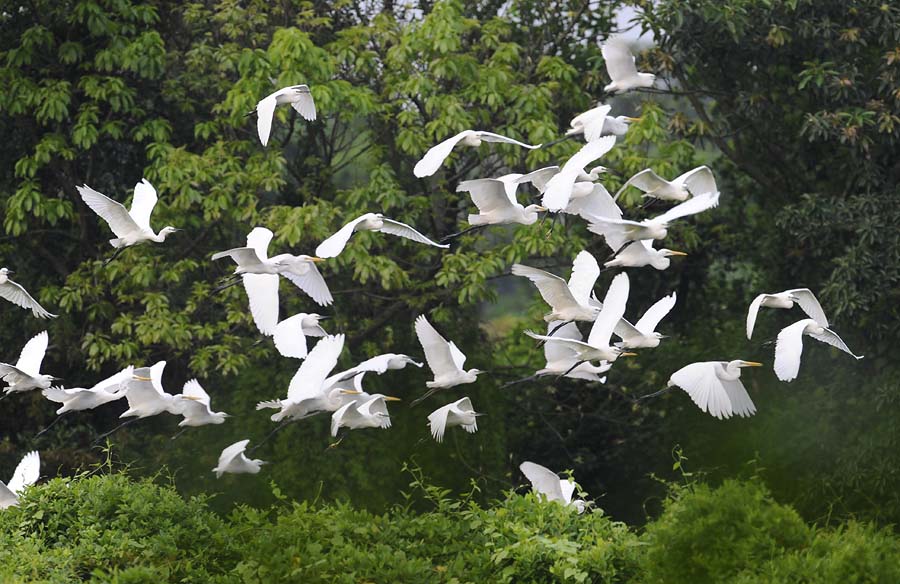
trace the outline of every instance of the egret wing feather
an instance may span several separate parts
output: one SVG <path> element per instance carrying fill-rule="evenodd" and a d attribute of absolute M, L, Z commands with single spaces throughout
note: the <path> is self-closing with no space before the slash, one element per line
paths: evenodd
<path fill-rule="evenodd" d="M 459 369 L 449 343 L 434 328 L 424 315 L 420 315 L 415 322 L 415 328 L 417 336 L 425 354 L 426 360 L 435 377 L 456 373 Z"/>
<path fill-rule="evenodd" d="M 774 369 L 778 378 L 782 381 L 790 382 L 798 376 L 803 347 L 802 337 L 807 326 L 815 321 L 808 319 L 804 319 L 786 327 L 779 332 L 776 342 Z"/>
<path fill-rule="evenodd" d="M 266 336 L 274 335 L 278 322 L 279 312 L 279 280 L 277 275 L 271 274 L 243 274 L 243 284 L 248 296 L 250 309 L 254 322 L 261 333 Z"/>
<path fill-rule="evenodd" d="M 677 205 L 666 212 L 654 218 L 653 222 L 668 223 L 677 219 L 702 212 L 717 206 L 719 202 L 719 192 L 712 192 L 695 196 Z"/>
<path fill-rule="evenodd" d="M 140 228 L 122 204 L 115 201 L 86 185 L 76 187 L 81 197 L 90 208 L 107 223 L 117 237 L 124 237 Z"/>
<path fill-rule="evenodd" d="M 296 402 L 307 398 L 319 396 L 322 391 L 322 386 L 329 374 L 334 368 L 343 349 L 345 338 L 343 334 L 323 337 L 310 352 L 295 374 L 290 383 L 287 396 L 289 400 Z"/>
<path fill-rule="evenodd" d="M 623 272 L 614 277 L 603 301 L 603 306 L 594 323 L 588 338 L 588 344 L 594 347 L 602 347 L 609 346 L 610 339 L 617 324 L 623 318 L 630 289 L 630 282 L 627 274 Z"/>
<path fill-rule="evenodd" d="M 433 175 L 440 167 L 456 145 L 462 140 L 467 137 L 476 133 L 471 130 L 466 130 L 443 141 L 429 149 L 422 158 L 417 163 L 414 168 L 414 176 L 421 178 Z"/>
<path fill-rule="evenodd" d="M 796 289 L 786 290 L 787 293 L 796 298 L 796 302 L 804 312 L 821 326 L 827 328 L 829 325 L 828 320 L 819 302 L 814 294 L 806 287 L 801 289 Z"/>
<path fill-rule="evenodd" d="M 277 103 L 277 95 L 271 94 L 258 102 L 256 110 L 257 112 L 257 121 L 258 135 L 262 145 L 266 147 L 270 136 L 274 113 Z"/>
<path fill-rule="evenodd" d="M 6 283 L 0 284 L 0 297 L 20 307 L 32 310 L 35 317 L 42 318 L 55 318 L 57 315 L 51 313 L 45 309 L 28 293 L 24 287 L 17 283 L 7 279 Z"/>
<path fill-rule="evenodd" d="M 40 474 L 40 457 L 38 451 L 31 451 L 25 455 L 17 466 L 7 486 L 10 491 L 17 494 L 21 493 L 25 487 L 32 485 L 37 482 Z"/>
<path fill-rule="evenodd" d="M 33 377 L 40 376 L 40 368 L 48 346 L 49 338 L 47 331 L 42 331 L 29 340 L 22 349 L 20 356 L 15 366 L 19 370 Z"/>
<path fill-rule="evenodd" d="M 550 501 L 566 502 L 561 488 L 560 479 L 558 475 L 545 467 L 529 461 L 521 463 L 519 467 L 526 478 L 531 482 L 533 491 L 537 493 L 542 494 Z"/>
<path fill-rule="evenodd" d="M 383 218 L 383 227 L 378 230 L 381 232 L 409 239 L 416 242 L 445 249 L 449 248 L 449 244 L 440 244 L 430 239 L 412 227 L 404 223 L 390 219 Z"/>
<path fill-rule="evenodd" d="M 356 226 L 375 215 L 371 213 L 367 213 L 350 221 L 329 237 L 318 245 L 315 251 L 316 256 L 324 258 L 333 258 L 340 254 L 343 250 L 356 229 Z"/>
<path fill-rule="evenodd" d="M 588 306 L 592 291 L 597 280 L 601 272 L 600 268 L 594 256 L 586 250 L 582 250 L 577 255 L 573 262 L 573 269 L 567 287 L 577 303 L 583 306 Z"/>
<path fill-rule="evenodd" d="M 760 294 L 754 298 L 749 307 L 746 322 L 746 332 L 748 340 L 751 339 L 758 313 L 762 303 L 768 295 L 766 294 Z"/>
<path fill-rule="evenodd" d="M 150 219 L 152 212 L 158 201 L 157 191 L 147 179 L 144 178 L 135 185 L 133 198 L 131 207 L 129 214 L 137 226 L 143 230 L 152 231 L 150 224 Z"/>
<path fill-rule="evenodd" d="M 649 335 L 655 331 L 659 323 L 672 309 L 676 302 L 676 292 L 659 300 L 650 307 L 635 324 L 635 328 L 645 335 Z"/>

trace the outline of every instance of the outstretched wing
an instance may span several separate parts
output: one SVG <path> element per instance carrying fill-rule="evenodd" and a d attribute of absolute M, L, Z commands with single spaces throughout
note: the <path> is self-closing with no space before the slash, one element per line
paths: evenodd
<path fill-rule="evenodd" d="M 521 184 L 529 182 L 541 193 L 543 193 L 549 180 L 560 171 L 560 166 L 550 166 L 533 171 L 530 173 L 520 176 L 513 181 L 517 184 Z"/>
<path fill-rule="evenodd" d="M 761 304 L 769 294 L 760 294 L 754 298 L 749 307 L 746 322 L 746 332 L 748 340 L 751 339 L 755 324 Z"/>
<path fill-rule="evenodd" d="M 559 337 L 555 334 L 552 336 L 535 334 L 533 331 L 525 331 L 526 335 L 534 339 L 544 341 L 548 343 L 555 343 L 566 347 L 576 354 L 575 357 L 577 360 L 577 354 L 584 350 L 590 350 L 592 347 L 588 344 L 582 341 L 575 339 L 565 338 Z"/>
<path fill-rule="evenodd" d="M 732 406 L 733 413 L 742 417 L 748 417 L 756 413 L 756 408 L 743 384 L 739 379 L 733 380 L 720 380 L 722 385 Z"/>
<path fill-rule="evenodd" d="M 449 244 L 440 244 L 431 240 L 412 227 L 404 223 L 383 217 L 383 226 L 379 231 L 385 233 L 409 239 L 419 243 L 441 248 L 450 248 Z"/>
<path fill-rule="evenodd" d="M 232 461 L 243 453 L 249 443 L 249 439 L 245 439 L 237 442 L 225 448 L 220 455 L 218 462 L 218 468 L 223 469 L 229 465 Z"/>
<path fill-rule="evenodd" d="M 561 488 L 559 476 L 545 467 L 529 461 L 526 461 L 519 465 L 520 470 L 531 483 L 534 492 L 545 495 L 548 500 L 553 501 L 558 501 L 565 504 L 566 500 Z"/>
<path fill-rule="evenodd" d="M 573 269 L 567 287 L 577 303 L 584 306 L 588 306 L 592 291 L 601 271 L 595 257 L 586 250 L 582 250 L 577 255 L 573 263 Z"/>
<path fill-rule="evenodd" d="M 641 333 L 648 335 L 655 331 L 659 323 L 672 309 L 676 302 L 676 293 L 674 292 L 670 295 L 662 298 L 651 306 L 634 325 Z"/>
<path fill-rule="evenodd" d="M 673 373 L 669 381 L 669 385 L 675 385 L 684 390 L 701 410 L 710 414 L 719 419 L 730 418 L 733 414 L 733 407 L 726 391 L 716 374 L 715 367 L 719 364 L 715 362 L 701 362 L 688 365 Z"/>
<path fill-rule="evenodd" d="M 440 167 L 452 151 L 456 144 L 468 136 L 476 133 L 471 130 L 466 130 L 432 147 L 414 167 L 414 176 L 421 178 L 433 175 Z"/>
<path fill-rule="evenodd" d="M 27 342 L 21 351 L 20 356 L 15 366 L 21 371 L 33 377 L 40 376 L 40 367 L 45 355 L 48 344 L 49 337 L 47 331 L 42 331 Z"/>
<path fill-rule="evenodd" d="M 144 178 L 140 182 L 135 185 L 134 193 L 131 207 L 129 214 L 135 223 L 140 229 L 152 231 L 150 224 L 150 218 L 153 210 L 157 204 L 158 198 L 156 190 L 148 180 Z"/>
<path fill-rule="evenodd" d="M 706 166 L 700 166 L 685 173 L 676 178 L 674 182 L 681 182 L 693 196 L 706 193 L 714 192 L 718 192 L 716 181 L 712 171 Z"/>
<path fill-rule="evenodd" d="M 824 333 L 806 333 L 810 336 L 818 341 L 826 343 L 835 347 L 842 351 L 847 353 L 854 357 L 858 360 L 864 357 L 855 355 L 838 335 L 830 329 L 824 327 Z"/>
<path fill-rule="evenodd" d="M 620 37 L 612 37 L 605 42 L 601 47 L 601 51 L 605 61 L 608 74 L 614 82 L 620 80 L 633 78 L 638 74 L 635 63 L 635 59 L 630 50 L 626 41 Z"/>
<path fill-rule="evenodd" d="M 315 121 L 317 116 L 315 104 L 313 97 L 308 86 L 303 84 L 290 87 L 298 99 L 295 101 L 291 102 L 291 107 L 297 111 L 306 121 Z"/>
<path fill-rule="evenodd" d="M 565 163 L 560 172 L 552 177 L 547 183 L 542 200 L 542 205 L 552 211 L 560 211 L 565 209 L 568 205 L 574 183 L 578 175 L 583 172 L 587 165 L 608 153 L 615 144 L 616 136 L 607 136 L 587 143 Z"/>
<path fill-rule="evenodd" d="M 251 248 L 255 250 L 259 260 L 264 261 L 268 258 L 267 252 L 270 244 L 274 236 L 273 232 L 267 228 L 263 227 L 255 227 L 247 236 L 247 247 Z"/>
<path fill-rule="evenodd" d="M 128 234 L 140 228 L 123 205 L 96 191 L 87 185 L 76 187 L 84 201 L 96 214 L 106 221 L 117 237 L 124 237 Z"/>
<path fill-rule="evenodd" d="M 683 217 L 699 213 L 717 206 L 719 202 L 719 192 L 710 192 L 695 196 L 688 200 L 679 204 L 653 219 L 654 222 L 667 223 Z"/>
<path fill-rule="evenodd" d="M 614 277 L 603 301 L 603 306 L 593 325 L 588 338 L 588 344 L 594 347 L 602 347 L 609 346 L 611 337 L 616 326 L 623 317 L 630 289 L 630 283 L 627 273 L 622 272 Z"/>
<path fill-rule="evenodd" d="M 337 410 L 332 415 L 331 430 L 331 434 L 333 437 L 337 435 L 339 428 L 362 418 L 358 410 L 358 402 L 352 400 Z"/>
<path fill-rule="evenodd" d="M 271 274 L 243 274 L 243 284 L 248 296 L 250 309 L 254 322 L 261 333 L 266 336 L 274 335 L 279 315 L 279 279 L 277 275 Z"/>
<path fill-rule="evenodd" d="M 567 213 L 573 214 L 577 214 L 587 221 L 591 221 L 598 217 L 604 218 L 619 219 L 623 218 L 621 210 L 612 198 L 606 188 L 602 185 L 598 183 L 593 186 L 591 193 L 586 196 L 577 199 L 571 200 L 566 210 Z"/>
<path fill-rule="evenodd" d="M 50 313 L 46 310 L 26 291 L 24 287 L 13 281 L 7 279 L 6 283 L 0 284 L 0 296 L 16 305 L 26 309 L 30 309 L 37 318 L 55 318 L 57 315 Z"/>
<path fill-rule="evenodd" d="M 488 178 L 469 180 L 460 182 L 456 190 L 458 192 L 468 192 L 473 202 L 479 210 L 480 213 L 491 213 L 500 209 L 507 209 L 517 204 L 515 200 L 511 200 L 506 189 L 506 185 L 502 180 Z"/>
<path fill-rule="evenodd" d="M 32 485 L 38 480 L 40 472 L 40 459 L 38 451 L 31 451 L 25 455 L 16 468 L 7 486 L 13 493 L 19 494 L 26 487 Z"/>
<path fill-rule="evenodd" d="M 289 280 L 312 298 L 317 304 L 325 306 L 329 305 L 333 302 L 333 298 L 323 277 L 313 262 L 309 262 L 309 268 L 304 274 L 299 274 L 294 271 L 281 271 L 280 274 Z"/>
<path fill-rule="evenodd" d="M 571 361 L 573 365 L 576 360 L 576 353 L 569 347 L 562 343 L 546 342 L 543 346 L 545 358 L 548 364 L 561 361 Z M 557 329 L 553 336 L 562 339 L 567 339 L 581 341 L 582 336 L 577 326 L 574 322 L 569 322 L 560 327 L 564 321 L 553 321 L 548 324 L 548 334 L 555 329 Z"/>
<path fill-rule="evenodd" d="M 790 382 L 797 377 L 799 370 L 803 346 L 802 339 L 805 328 L 810 324 L 815 322 L 810 319 L 804 319 L 786 327 L 779 332 L 776 342 L 774 369 L 778 378 L 782 381 Z"/>
<path fill-rule="evenodd" d="M 317 396 L 321 394 L 323 384 L 330 373 L 334 368 L 343 349 L 345 338 L 344 334 L 322 337 L 318 342 L 298 369 L 290 383 L 287 394 L 288 400 L 295 402 Z"/>
<path fill-rule="evenodd" d="M 631 177 L 615 194 L 614 200 L 618 200 L 619 196 L 630 186 L 633 186 L 645 193 L 651 192 L 663 188 L 669 184 L 666 180 L 656 174 L 653 170 L 648 168 L 639 172 Z"/>
<path fill-rule="evenodd" d="M 485 131 L 477 131 L 476 133 L 482 141 L 496 143 L 505 143 L 517 145 L 529 149 L 535 149 L 540 148 L 543 144 L 533 145 L 527 144 L 505 136 Z"/>
<path fill-rule="evenodd" d="M 263 146 L 266 146 L 269 138 L 275 110 L 277 103 L 277 97 L 276 92 L 264 98 L 258 102 L 256 110 L 257 112 L 257 125 L 259 138 Z"/>
<path fill-rule="evenodd" d="M 433 411 L 428 417 L 429 424 L 432 436 L 438 443 L 442 443 L 447 425 L 447 420 L 453 404 L 449 404 Z"/>
<path fill-rule="evenodd" d="M 363 222 L 367 219 L 374 217 L 374 213 L 366 213 L 354 219 L 346 224 L 333 234 L 319 244 L 315 251 L 316 256 L 324 258 L 333 258 L 340 254 L 355 231 L 358 224 Z"/>
<path fill-rule="evenodd" d="M 801 289 L 793 289 L 785 291 L 795 298 L 797 303 L 806 314 L 817 322 L 822 327 L 828 327 L 829 325 L 827 318 L 822 308 L 815 295 L 806 287 Z"/>
<path fill-rule="evenodd" d="M 425 354 L 426 360 L 435 377 L 456 373 L 460 368 L 456 363 L 456 359 L 451 348 L 451 344 L 438 333 L 424 315 L 420 315 L 415 322 L 415 328 L 417 336 Z"/>
<path fill-rule="evenodd" d="M 538 289 L 542 297 L 556 312 L 563 308 L 577 306 L 578 302 L 566 281 L 558 276 L 539 269 L 515 263 L 511 268 L 511 274 L 528 278 Z"/>
<path fill-rule="evenodd" d="M 191 379 L 184 384 L 182 392 L 183 396 L 188 397 L 197 402 L 204 405 L 208 408 L 211 402 L 210 397 L 206 391 L 203 388 L 197 379 Z"/>
<path fill-rule="evenodd" d="M 302 320 L 309 316 L 305 313 L 300 313 L 284 320 L 278 323 L 275 328 L 273 338 L 276 348 L 282 356 L 301 359 L 306 357 L 308 351 L 306 337 L 302 328 Z"/>

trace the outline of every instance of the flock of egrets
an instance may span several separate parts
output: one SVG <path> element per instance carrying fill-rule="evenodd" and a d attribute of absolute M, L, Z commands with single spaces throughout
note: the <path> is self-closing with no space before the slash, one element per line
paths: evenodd
<path fill-rule="evenodd" d="M 447 237 L 442 242 L 472 229 L 501 224 L 533 225 L 542 212 L 576 215 L 587 222 L 589 231 L 603 236 L 612 253 L 604 263 L 605 269 L 648 266 L 665 271 L 672 257 L 687 254 L 653 246 L 676 221 L 716 207 L 720 197 L 714 176 L 707 166 L 695 168 L 670 181 L 647 169 L 630 178 L 613 197 L 599 180 L 607 170 L 603 166 L 587 167 L 608 153 L 635 118 L 610 116 L 611 106 L 602 104 L 574 118 L 566 137 L 582 135 L 586 144 L 562 165 L 519 174 L 463 181 L 456 190 L 468 193 L 479 212 L 468 216 L 469 229 Z M 301 313 L 279 321 L 279 283 L 282 276 L 323 307 L 334 301 L 317 263 L 341 254 L 355 232 L 366 230 L 393 235 L 438 248 L 450 247 L 427 237 L 413 227 L 373 212 L 355 218 L 316 247 L 315 256 L 284 253 L 268 257 L 273 232 L 258 226 L 248 233 L 246 245 L 212 255 L 213 260 L 229 258 L 236 264 L 235 273 L 215 290 L 243 283 L 253 321 L 262 335 L 273 337 L 275 348 L 285 357 L 303 360 L 282 399 L 260 402 L 256 409 L 276 409 L 271 419 L 282 424 L 330 411 L 332 437 L 342 428 L 388 428 L 392 424 L 387 404 L 399 398 L 363 391 L 363 377 L 423 364 L 404 354 L 378 355 L 344 371 L 332 374 L 345 343 L 344 334 L 327 334 L 316 313 Z M 602 383 L 618 358 L 634 355 L 633 350 L 656 348 L 665 337 L 655 330 L 676 304 L 675 292 L 654 303 L 634 324 L 624 318 L 631 280 L 625 271 L 615 275 L 601 302 L 593 290 L 602 269 L 593 255 L 583 250 L 575 258 L 569 280 L 521 263 L 512 266 L 512 274 L 530 279 L 549 307 L 547 334 L 525 333 L 542 342 L 547 364 L 532 377 L 552 375 Z M 119 417 L 138 419 L 165 413 L 181 416 L 181 428 L 224 423 L 228 414 L 213 411 L 209 395 L 195 378 L 185 383 L 180 394 L 167 393 L 161 384 L 165 360 L 150 367 L 129 367 L 89 388 L 52 387 L 55 377 L 40 372 L 49 337 L 45 330 L 26 343 L 15 365 L 0 363 L 6 394 L 38 390 L 49 400 L 61 404 L 57 414 L 95 408 L 125 397 L 129 408 Z M 797 378 L 804 334 L 853 354 L 832 330 L 814 294 L 805 288 L 758 296 L 748 308 L 747 335 L 750 339 L 759 307 L 791 309 L 797 303 L 809 317 L 783 329 L 777 336 L 774 370 L 781 381 Z M 757 410 L 740 379 L 742 368 L 762 364 L 738 360 L 691 363 L 672 374 L 667 387 L 682 387 L 701 410 L 719 418 L 752 415 Z M 116 237 L 109 242 L 116 250 L 109 262 L 125 248 L 148 242 L 163 243 L 176 228 L 168 226 L 156 233 L 149 223 L 158 195 L 145 178 L 135 186 L 131 209 L 85 185 L 76 187 L 84 202 L 106 222 Z M 437 331 L 423 314 L 413 324 L 434 379 L 415 403 L 437 391 L 475 382 L 481 370 L 464 368 L 466 355 Z M 601 47 L 611 81 L 604 91 L 614 94 L 653 86 L 655 76 L 637 71 L 634 58 L 623 40 L 613 37 Z M 316 120 L 316 109 L 308 85 L 283 88 L 259 101 L 256 110 L 259 139 L 266 146 L 277 105 L 290 104 L 305 120 Z M 530 149 L 541 148 L 490 132 L 466 130 L 429 149 L 413 170 L 420 179 L 435 174 L 456 146 L 478 147 L 484 142 L 502 142 Z M 435 409 L 427 418 L 433 438 L 440 443 L 450 427 L 476 433 L 478 415 L 469 396 Z M 583 510 L 585 503 L 573 498 L 574 484 L 539 465 L 527 462 L 520 467 L 535 489 L 547 497 Z M 638 221 L 626 218 L 616 200 L 629 187 L 640 189 L 648 199 L 678 204 L 654 217 Z M 16 504 L 18 492 L 38 479 L 40 460 L 36 451 L 26 455 L 7 484 L 0 483 L 0 508 Z M 214 470 L 217 477 L 225 473 L 257 473 L 264 461 L 247 458 L 248 439 L 225 447 Z M 53 317 L 21 285 L 9 279 L 10 269 L 0 268 L 0 296 L 42 318 Z M 541 195 L 541 204 L 520 205 L 516 190 L 528 183 Z M 586 341 L 576 322 L 591 323 Z M 309 351 L 306 337 L 321 339 Z"/>

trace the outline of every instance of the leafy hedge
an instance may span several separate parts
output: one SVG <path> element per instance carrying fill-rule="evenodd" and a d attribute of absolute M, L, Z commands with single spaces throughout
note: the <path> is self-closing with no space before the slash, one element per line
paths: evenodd
<path fill-rule="evenodd" d="M 675 489 L 660 518 L 650 523 L 642 535 L 598 511 L 580 515 L 560 505 L 514 494 L 486 509 L 465 498 L 451 499 L 448 492 L 416 482 L 434 509 L 417 513 L 408 505 L 378 516 L 346 504 L 282 503 L 266 510 L 241 506 L 224 518 L 209 510 L 207 497 L 183 498 L 171 487 L 118 474 L 54 480 L 26 492 L 19 507 L 0 513 L 0 582 L 305 582 L 414 582 L 712 582 L 716 581 L 865 582 L 900 581 L 900 544 L 893 534 L 854 522 L 830 531 L 806 526 L 791 508 L 776 503 L 759 483 L 727 482 L 717 489 L 699 485 Z"/>

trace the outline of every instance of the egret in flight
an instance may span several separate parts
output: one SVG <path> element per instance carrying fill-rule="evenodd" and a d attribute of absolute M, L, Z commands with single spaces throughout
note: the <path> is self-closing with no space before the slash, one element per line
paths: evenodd
<path fill-rule="evenodd" d="M 117 250 L 107 263 L 117 257 L 124 248 L 147 242 L 163 243 L 169 235 L 180 230 L 171 226 L 166 226 L 157 235 L 150 225 L 151 214 L 158 201 L 157 192 L 147 179 L 143 179 L 135 185 L 131 209 L 127 210 L 124 206 L 86 185 L 76 187 L 81 197 L 90 208 L 107 223 L 117 237 L 108 242 Z"/>
<path fill-rule="evenodd" d="M 424 315 L 420 315 L 415 322 L 415 330 L 419 341 L 422 346 L 428 365 L 434 376 L 433 381 L 427 381 L 426 386 L 431 390 L 410 404 L 415 404 L 429 396 L 437 390 L 475 382 L 479 374 L 484 372 L 477 369 L 463 370 L 466 357 L 452 341 L 448 341 L 438 333 Z"/>
<path fill-rule="evenodd" d="M 399 370 L 403 369 L 410 364 L 419 368 L 423 367 L 423 363 L 415 361 L 412 357 L 404 354 L 387 353 L 372 357 L 362 362 L 345 372 L 344 379 L 364 373 L 371 372 L 381 375 L 389 370 Z"/>
<path fill-rule="evenodd" d="M 606 377 L 600 377 L 601 374 L 605 373 L 611 368 L 611 364 L 606 361 L 597 366 L 587 362 L 579 362 L 577 351 L 564 344 L 546 342 L 543 346 L 546 363 L 545 367 L 535 373 L 535 377 L 553 375 L 602 383 L 606 382 Z M 575 322 L 554 321 L 548 324 L 548 336 L 553 336 L 561 339 L 584 340 Z"/>
<path fill-rule="evenodd" d="M 162 377 L 167 361 L 159 361 L 151 367 L 143 367 L 135 369 L 131 379 L 126 381 L 127 388 L 125 396 L 129 407 L 119 418 L 133 417 L 140 419 L 157 415 L 166 412 L 177 415 L 181 414 L 184 407 L 182 401 L 164 390 L 162 384 Z"/>
<path fill-rule="evenodd" d="M 616 94 L 623 93 L 636 88 L 652 87 L 655 81 L 655 75 L 647 73 L 638 72 L 635 64 L 635 60 L 625 39 L 618 35 L 609 39 L 602 45 L 601 50 L 611 82 L 603 88 L 605 92 Z"/>
<path fill-rule="evenodd" d="M 331 431 L 332 437 L 337 436 L 338 431 L 342 426 L 350 429 L 373 428 L 388 429 L 391 425 L 391 421 L 387 406 L 387 401 L 399 401 L 399 398 L 378 394 L 374 394 L 364 401 L 353 401 L 346 404 L 332 414 Z"/>
<path fill-rule="evenodd" d="M 25 344 L 15 365 L 0 363 L 0 378 L 8 385 L 4 389 L 4 394 L 23 392 L 38 389 L 42 390 L 51 387 L 52 381 L 60 379 L 51 375 L 41 374 L 40 370 L 48 345 L 48 331 L 43 331 L 32 338 Z"/>
<path fill-rule="evenodd" d="M 273 338 L 276 348 L 282 356 L 301 359 L 307 356 L 307 344 L 306 337 L 318 337 L 327 336 L 326 332 L 319 323 L 326 318 L 314 313 L 299 313 L 278 323 L 275 328 Z"/>
<path fill-rule="evenodd" d="M 580 499 L 572 500 L 576 490 L 576 485 L 573 479 L 560 479 L 557 474 L 542 466 L 527 460 L 519 466 L 520 470 L 531 483 L 534 494 L 542 495 L 549 501 L 556 501 L 567 507 L 572 506 L 579 514 L 583 513 L 588 506 L 586 502 Z"/>
<path fill-rule="evenodd" d="M 615 234 L 611 234 L 606 237 L 607 244 L 614 253 L 614 257 L 604 263 L 604 268 L 608 269 L 616 267 L 636 267 L 651 266 L 658 270 L 664 270 L 668 268 L 671 262 L 670 257 L 677 256 L 688 256 L 685 252 L 671 250 L 666 248 L 656 249 L 652 247 L 652 240 L 643 240 L 627 246 L 625 239 L 617 238 Z"/>
<path fill-rule="evenodd" d="M 191 379 L 184 384 L 182 392 L 174 397 L 181 402 L 179 413 L 183 416 L 183 420 L 177 426 L 182 427 L 195 427 L 209 425 L 222 424 L 229 415 L 224 412 L 213 412 L 211 408 L 211 401 L 209 396 L 197 379 Z"/>
<path fill-rule="evenodd" d="M 475 433 L 477 429 L 477 417 L 484 414 L 476 413 L 470 400 L 467 396 L 435 410 L 427 417 L 432 436 L 438 443 L 442 443 L 447 427 L 461 426 L 467 433 Z"/>
<path fill-rule="evenodd" d="M 811 318 L 815 320 L 821 327 L 828 327 L 829 323 L 823 309 L 814 294 L 807 288 L 791 289 L 772 294 L 763 293 L 756 296 L 750 305 L 747 316 L 746 327 L 747 339 L 751 339 L 758 313 L 761 307 L 771 308 L 790 309 L 796 304 Z"/>
<path fill-rule="evenodd" d="M 71 411 L 79 411 L 93 409 L 107 403 L 124 398 L 127 387 L 126 382 L 133 377 L 134 366 L 128 367 L 108 378 L 99 382 L 90 388 L 73 388 L 51 387 L 43 390 L 44 397 L 51 401 L 62 404 L 55 414 L 61 415 Z"/>
<path fill-rule="evenodd" d="M 349 222 L 319 245 L 315 251 L 317 256 L 323 258 L 333 258 L 340 254 L 343 250 L 353 233 L 360 231 L 374 231 L 388 234 L 412 240 L 423 244 L 441 248 L 449 248 L 449 245 L 436 243 L 409 225 L 386 217 L 379 213 L 366 213 Z"/>
<path fill-rule="evenodd" d="M 593 191 L 594 183 L 578 179 L 585 178 L 585 167 L 589 164 L 607 154 L 615 144 L 615 136 L 605 136 L 594 141 L 586 143 L 578 152 L 568 159 L 559 172 L 548 181 L 543 192 L 542 205 L 552 212 L 560 212 L 567 208 L 571 199 L 586 196 Z"/>
<path fill-rule="evenodd" d="M 26 487 L 30 486 L 36 483 L 39 477 L 40 471 L 40 458 L 37 451 L 33 451 L 26 454 L 17 466 L 9 482 L 5 484 L 0 480 L 0 510 L 15 506 L 19 503 L 19 497 Z"/>
<path fill-rule="evenodd" d="M 551 308 L 551 312 L 544 316 L 544 321 L 582 321 L 593 322 L 600 311 L 600 305 L 591 298 L 594 285 L 600 274 L 600 269 L 596 260 L 588 251 L 582 250 L 575 258 L 571 275 L 568 283 L 560 277 L 543 270 L 515 263 L 511 268 L 511 274 L 528 278 L 537 288 L 542 297 Z"/>
<path fill-rule="evenodd" d="M 478 147 L 484 142 L 504 143 L 512 144 L 529 149 L 538 149 L 541 145 L 531 145 L 494 133 L 483 131 L 466 130 L 432 147 L 414 167 L 414 176 L 421 178 L 433 175 L 441 166 L 457 144 L 474 147 Z"/>
<path fill-rule="evenodd" d="M 444 237 L 442 241 L 467 233 L 473 229 L 489 225 L 512 224 L 532 225 L 537 222 L 539 213 L 547 210 L 543 207 L 534 203 L 524 207 L 517 200 L 517 188 L 525 175 L 512 174 L 495 178 L 488 178 L 463 181 L 458 184 L 456 192 L 468 192 L 473 202 L 478 209 L 478 213 L 468 215 L 467 220 L 471 227 L 458 233 Z"/>
<path fill-rule="evenodd" d="M 701 410 L 719 419 L 731 418 L 734 414 L 747 418 L 756 412 L 756 408 L 741 381 L 741 368 L 762 366 L 761 363 L 738 360 L 728 362 L 722 361 L 699 362 L 688 365 L 671 374 L 667 387 L 677 386 L 684 390 Z"/>
<path fill-rule="evenodd" d="M 237 442 L 225 448 L 220 455 L 217 466 L 212 469 L 216 474 L 216 478 L 220 478 L 224 473 L 237 474 L 258 474 L 262 465 L 267 464 L 267 462 L 257 459 L 248 459 L 245 454 L 246 448 L 250 441 L 246 439 Z"/>
<path fill-rule="evenodd" d="M 676 302 L 676 292 L 661 299 L 654 303 L 634 325 L 622 317 L 613 332 L 623 340 L 616 345 L 622 348 L 632 349 L 643 348 L 656 348 L 664 336 L 655 331 L 659 323 L 672 309 Z"/>
<path fill-rule="evenodd" d="M 859 360 L 864 357 L 855 355 L 836 333 L 815 319 L 810 318 L 801 320 L 781 330 L 777 337 L 775 353 L 774 370 L 781 381 L 789 382 L 795 379 L 798 375 L 803 347 L 803 336 L 808 336 L 819 341 L 833 346 Z"/>
<path fill-rule="evenodd" d="M 317 115 L 313 97 L 307 85 L 298 85 L 282 88 L 259 101 L 256 108 L 258 132 L 262 145 L 266 146 L 269 138 L 276 105 L 289 104 L 307 121 L 315 121 Z"/>
<path fill-rule="evenodd" d="M 604 136 L 622 136 L 627 133 L 630 123 L 639 121 L 639 118 L 624 116 L 609 117 L 611 106 L 600 103 L 595 107 L 580 114 L 570 121 L 571 129 L 566 132 L 566 136 L 584 135 L 586 142 L 592 142 Z"/>
<path fill-rule="evenodd" d="M 616 192 L 615 201 L 630 185 L 644 192 L 644 197 L 668 201 L 683 202 L 692 196 L 713 192 L 718 192 L 717 184 L 711 170 L 706 166 L 700 166 L 682 174 L 669 182 L 658 175 L 651 169 L 644 169 L 633 176 Z"/>
<path fill-rule="evenodd" d="M 38 318 L 55 318 L 57 315 L 49 313 L 26 291 L 24 287 L 10 279 L 9 275 L 15 273 L 4 266 L 0 271 L 0 297 L 18 306 L 32 311 L 33 315 Z"/>

